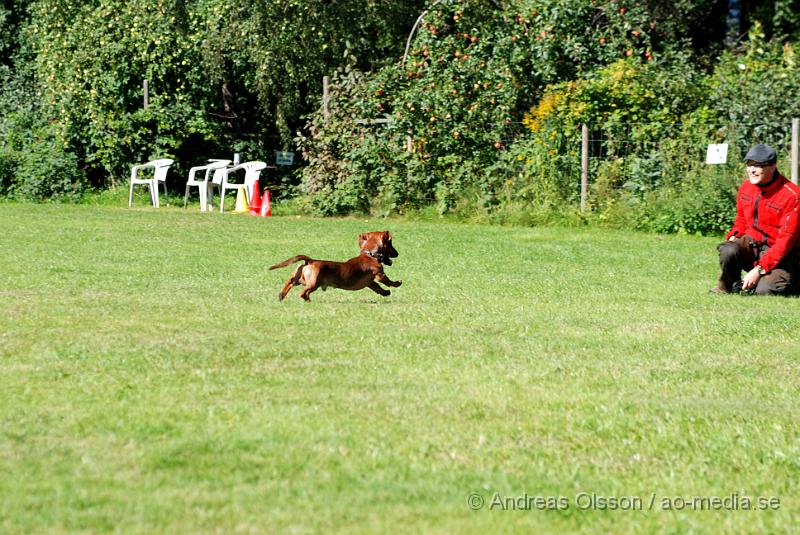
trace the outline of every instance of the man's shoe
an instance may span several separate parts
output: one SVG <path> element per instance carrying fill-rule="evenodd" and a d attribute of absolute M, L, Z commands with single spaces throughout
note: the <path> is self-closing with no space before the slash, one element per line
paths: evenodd
<path fill-rule="evenodd" d="M 723 282 L 719 281 L 717 285 L 709 289 L 709 294 L 729 294 L 730 292 L 726 287 Z"/>

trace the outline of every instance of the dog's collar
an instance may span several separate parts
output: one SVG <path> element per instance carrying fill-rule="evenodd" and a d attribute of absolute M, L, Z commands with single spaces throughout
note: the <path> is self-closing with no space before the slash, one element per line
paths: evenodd
<path fill-rule="evenodd" d="M 377 260 L 381 263 L 383 263 L 385 259 L 385 255 L 381 253 L 374 253 L 370 251 L 365 250 L 361 250 L 361 254 L 365 254 L 376 259 Z"/>

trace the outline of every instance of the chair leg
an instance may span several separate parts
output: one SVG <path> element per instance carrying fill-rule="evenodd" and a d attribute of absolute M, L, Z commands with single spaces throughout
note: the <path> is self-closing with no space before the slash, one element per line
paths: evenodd
<path fill-rule="evenodd" d="M 151 199 L 151 203 L 154 208 L 159 208 L 158 190 L 158 186 L 151 181 L 148 183 L 150 194 Z"/>
<path fill-rule="evenodd" d="M 200 208 L 201 212 L 205 212 L 207 208 L 207 189 L 204 184 L 198 185 L 198 192 L 200 200 Z"/>
<path fill-rule="evenodd" d="M 220 213 L 223 213 L 224 209 L 224 208 L 225 189 L 223 185 L 220 189 Z"/>
<path fill-rule="evenodd" d="M 134 185 L 132 181 L 130 185 L 129 202 L 129 208 L 133 207 L 132 206 L 132 202 L 133 188 Z"/>
<path fill-rule="evenodd" d="M 187 184 L 185 189 L 184 208 L 186 208 L 188 203 L 188 197 L 189 193 L 190 185 Z"/>
<path fill-rule="evenodd" d="M 169 200 L 166 182 L 165 180 L 163 184 L 164 186 L 164 192 L 166 205 L 169 206 Z"/>
<path fill-rule="evenodd" d="M 213 188 L 211 184 L 206 184 L 205 186 L 206 198 L 205 211 L 213 211 Z"/>

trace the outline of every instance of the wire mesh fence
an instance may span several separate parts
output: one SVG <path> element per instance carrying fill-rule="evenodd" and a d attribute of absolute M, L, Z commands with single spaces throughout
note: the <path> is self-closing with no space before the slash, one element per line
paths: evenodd
<path fill-rule="evenodd" d="M 474 174 L 453 181 L 471 187 L 470 191 L 448 192 L 443 188 L 429 186 L 445 180 L 448 164 L 462 174 L 464 165 L 470 159 L 457 154 L 439 158 L 433 175 L 420 178 L 405 178 L 408 182 L 398 186 L 406 203 L 417 206 L 442 203 L 444 191 L 454 201 L 461 194 L 471 195 L 471 200 L 496 204 L 506 202 L 535 206 L 548 205 L 558 207 L 567 204 L 591 210 L 619 196 L 644 199 L 647 194 L 668 188 L 695 187 L 693 179 L 702 176 L 729 188 L 744 178 L 743 156 L 755 143 L 767 143 L 777 151 L 779 168 L 787 177 L 791 177 L 794 142 L 796 154 L 797 127 L 790 118 L 780 122 L 714 123 L 605 122 L 585 125 L 586 136 L 580 128 L 550 128 L 546 131 L 537 131 L 520 121 L 478 125 L 472 137 L 487 140 L 480 166 L 465 169 Z M 409 162 L 427 161 L 425 155 L 410 134 L 397 138 L 397 150 L 417 153 Z M 715 165 L 705 162 L 709 145 L 727 145 L 727 157 L 724 163 Z M 388 123 L 364 124 L 366 129 L 385 128 Z M 417 169 L 421 174 L 433 172 L 421 164 Z"/>
<path fill-rule="evenodd" d="M 763 143 L 771 145 L 779 155 L 783 154 L 788 159 L 791 147 L 791 120 L 784 123 L 735 123 L 725 124 L 703 123 L 686 124 L 682 123 L 635 123 L 593 124 L 589 125 L 590 138 L 589 155 L 590 159 L 611 159 L 645 155 L 654 152 L 659 152 L 668 145 L 671 150 L 679 150 L 693 161 L 705 161 L 707 144 L 729 144 L 729 155 L 744 155 L 752 144 Z"/>
<path fill-rule="evenodd" d="M 585 125 L 587 135 L 583 136 L 577 130 L 553 132 L 546 136 L 535 136 L 520 123 L 507 130 L 511 135 L 503 143 L 510 150 L 525 144 L 544 143 L 549 161 L 557 161 L 560 175 L 568 180 L 566 197 L 584 205 L 602 204 L 602 197 L 627 192 L 634 195 L 666 187 L 677 187 L 689 177 L 709 173 L 730 175 L 737 180 L 744 177 L 743 158 L 749 148 L 758 143 L 770 144 L 778 155 L 780 171 L 788 177 L 797 177 L 798 120 L 787 119 L 783 121 L 768 123 L 664 123 L 644 122 L 632 123 L 610 122 Z M 531 157 L 508 161 L 507 176 L 533 176 L 542 162 Z M 707 163 L 708 145 L 726 145 L 727 158 L 717 164 Z M 586 185 L 581 188 L 582 179 Z"/>

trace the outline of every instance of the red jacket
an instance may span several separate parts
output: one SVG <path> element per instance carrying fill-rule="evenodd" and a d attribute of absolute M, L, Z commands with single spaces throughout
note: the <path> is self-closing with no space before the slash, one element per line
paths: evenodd
<path fill-rule="evenodd" d="M 770 248 L 757 262 L 767 273 L 778 265 L 783 258 L 790 254 L 800 256 L 800 243 L 798 239 L 800 232 L 800 188 L 789 181 L 776 171 L 776 178 L 764 187 L 753 185 L 746 179 L 739 188 L 737 200 L 737 212 L 733 227 L 725 237 L 748 235 L 758 243 L 764 243 Z"/>

